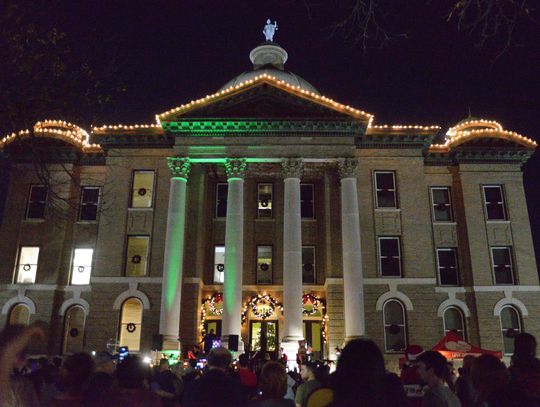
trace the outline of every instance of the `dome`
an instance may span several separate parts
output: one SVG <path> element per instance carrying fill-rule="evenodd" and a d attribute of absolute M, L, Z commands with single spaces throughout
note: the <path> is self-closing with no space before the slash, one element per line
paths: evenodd
<path fill-rule="evenodd" d="M 272 42 L 266 42 L 253 49 L 250 53 L 250 59 L 253 64 L 253 70 L 244 72 L 224 84 L 219 90 L 220 91 L 252 79 L 260 75 L 266 74 L 310 92 L 320 94 L 318 90 L 311 84 L 301 77 L 291 72 L 284 69 L 284 65 L 288 58 L 287 52 L 277 44 Z"/>

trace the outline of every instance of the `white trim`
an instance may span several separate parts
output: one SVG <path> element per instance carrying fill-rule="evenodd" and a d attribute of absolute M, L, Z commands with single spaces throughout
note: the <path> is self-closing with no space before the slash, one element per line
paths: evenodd
<path fill-rule="evenodd" d="M 493 252 L 496 248 L 497 250 L 501 249 L 505 249 L 507 250 L 510 263 L 510 274 L 512 282 L 512 286 L 516 281 L 514 273 L 513 255 L 514 255 L 513 251 L 512 246 L 506 246 L 502 245 L 504 246 L 490 246 L 491 267 L 492 269 L 492 276 L 494 284 L 497 284 L 497 280 L 496 278 L 494 258 Z"/>
<path fill-rule="evenodd" d="M 467 291 L 466 287 L 460 286 L 437 286 L 439 287 L 435 287 L 435 292 L 438 293 L 446 293 L 450 295 L 452 293 L 455 297 L 455 293 L 464 293 Z"/>
<path fill-rule="evenodd" d="M 202 279 L 197 277 L 185 277 L 184 279 L 184 283 L 195 284 L 202 284 Z"/>
<path fill-rule="evenodd" d="M 1 314 L 4 315 L 8 315 L 9 312 L 11 308 L 15 305 L 20 303 L 24 304 L 28 307 L 29 311 L 30 316 L 31 315 L 36 313 L 36 306 L 34 302 L 29 298 L 23 295 L 19 294 L 17 297 L 13 297 L 6 302 L 2 308 Z"/>
<path fill-rule="evenodd" d="M 243 291 L 268 291 L 283 291 L 283 285 L 265 285 L 262 284 L 258 285 L 243 285 L 242 288 Z M 324 291 L 327 285 L 317 285 L 311 284 L 309 285 L 302 285 L 303 292 L 320 291 Z M 223 284 L 211 284 L 207 285 L 203 285 L 203 289 L 206 291 L 212 290 L 220 292 L 223 291 Z M 342 284 L 342 278 L 336 278 L 337 282 L 331 284 Z M 195 281 L 192 283 L 196 283 L 199 281 Z M 186 280 L 183 281 L 186 282 Z"/>
<path fill-rule="evenodd" d="M 394 299 L 399 300 L 405 307 L 407 311 L 411 311 L 414 309 L 411 299 L 403 293 L 399 291 L 389 291 L 382 294 L 378 299 L 376 303 L 376 311 L 382 311 L 384 303 L 389 300 Z"/>
<path fill-rule="evenodd" d="M 495 306 L 493 315 L 500 318 L 500 314 L 502 309 L 507 306 L 512 306 L 520 311 L 522 317 L 528 316 L 528 310 L 523 302 L 515 298 L 503 298 L 497 302 Z"/>
<path fill-rule="evenodd" d="M 396 174 L 396 170 L 373 170 L 372 176 L 375 195 L 375 209 L 399 209 L 397 195 Z M 377 173 L 388 173 L 392 174 L 393 182 L 393 187 L 394 187 L 392 191 L 394 196 L 394 207 L 379 207 L 377 191 L 379 190 L 377 180 Z"/>
<path fill-rule="evenodd" d="M 432 220 L 434 224 L 457 224 L 454 220 L 454 211 L 451 193 L 451 187 L 442 185 L 443 186 L 430 186 L 429 188 L 430 190 L 431 204 Z M 450 216 L 451 220 L 447 221 L 442 220 L 435 220 L 435 203 L 433 193 L 434 190 L 444 190 L 448 191 L 449 203 L 444 205 L 448 205 L 450 209 Z"/>
<path fill-rule="evenodd" d="M 485 216 L 485 220 L 490 222 L 495 221 L 509 221 L 509 218 L 506 205 L 505 199 L 505 195 L 503 187 L 503 184 L 482 184 L 481 186 L 482 190 L 483 204 Z M 486 187 L 490 188 L 497 187 L 500 192 L 501 202 L 496 202 L 502 206 L 504 215 L 504 219 L 488 219 L 488 213 L 486 195 Z"/>
<path fill-rule="evenodd" d="M 127 283 L 132 283 L 134 282 L 140 284 L 162 284 L 162 277 L 123 277 L 119 276 L 117 277 L 91 277 L 91 283 L 104 283 L 108 284 L 115 283 L 120 283 L 124 284 Z"/>
<path fill-rule="evenodd" d="M 325 287 L 328 285 L 336 285 L 343 284 L 343 278 L 341 277 L 328 277 L 325 279 L 325 283 L 324 285 Z M 366 280 L 367 279 L 364 279 L 364 285 Z"/>
<path fill-rule="evenodd" d="M 124 301 L 131 297 L 134 297 L 141 301 L 144 310 L 150 310 L 150 302 L 146 294 L 138 290 L 135 285 L 130 284 L 130 288 L 123 292 L 118 295 L 113 304 L 113 310 L 120 310 Z"/>
<path fill-rule="evenodd" d="M 64 316 L 67 310 L 71 307 L 77 305 L 82 307 L 85 313 L 85 318 L 89 313 L 89 303 L 85 300 L 81 298 L 72 298 L 63 302 L 61 306 L 58 314 L 61 316 Z"/>
<path fill-rule="evenodd" d="M 532 285 L 527 286 L 525 285 L 498 285 L 496 286 L 473 286 L 473 291 L 478 292 L 504 292 L 508 291 L 527 292 L 540 292 L 540 286 Z"/>
<path fill-rule="evenodd" d="M 400 278 L 403 274 L 403 270 L 401 248 L 401 240 L 400 236 L 377 236 L 378 264 L 378 273 L 379 277 L 384 278 L 390 277 L 391 278 Z M 392 276 L 386 276 L 382 274 L 382 253 L 381 244 L 382 240 L 393 240 L 397 241 L 397 246 L 398 250 L 397 252 L 397 256 L 387 256 L 398 260 L 399 272 L 399 276 L 390 275 Z"/>
<path fill-rule="evenodd" d="M 459 314 L 461 322 L 461 330 L 463 333 L 462 337 L 466 342 L 468 334 L 467 336 L 467 333 L 466 320 L 464 317 L 464 313 L 463 309 L 457 306 L 451 306 L 447 307 L 443 309 L 442 315 L 440 315 L 443 321 L 443 332 L 446 337 L 447 332 L 450 331 L 446 326 L 446 321 L 444 317 L 444 315 L 449 309 L 453 309 L 457 311 Z"/>
<path fill-rule="evenodd" d="M 28 291 L 32 290 L 39 291 L 52 291 L 57 290 L 60 286 L 53 284 L 24 284 L 8 284 L 0 285 L 0 290 L 16 290 L 23 289 Z"/>
<path fill-rule="evenodd" d="M 437 316 L 443 318 L 445 312 L 447 308 L 453 307 L 454 308 L 458 308 L 463 315 L 468 318 L 472 315 L 466 303 L 458 299 L 452 298 L 444 301 L 439 305 L 437 312 Z"/>
<path fill-rule="evenodd" d="M 402 316 L 402 321 L 403 321 L 402 325 L 397 325 L 403 327 L 404 344 L 406 349 L 408 344 L 407 335 L 407 325 L 406 312 L 404 308 L 404 304 L 400 301 L 395 298 L 392 298 L 384 302 L 382 311 L 383 317 L 384 344 L 385 353 L 401 353 L 402 350 L 395 351 L 391 349 L 387 349 L 387 344 L 386 329 L 387 325 L 385 312 L 384 308 L 386 307 L 389 302 L 397 302 L 401 308 Z"/>
<path fill-rule="evenodd" d="M 407 278 L 385 277 L 381 277 L 377 278 L 364 278 L 362 282 L 366 285 L 383 285 L 387 284 L 402 285 L 436 285 L 437 283 L 436 278 Z"/>

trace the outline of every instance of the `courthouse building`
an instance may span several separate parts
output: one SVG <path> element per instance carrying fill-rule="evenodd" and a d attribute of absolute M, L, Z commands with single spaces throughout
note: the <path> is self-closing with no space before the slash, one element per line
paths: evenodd
<path fill-rule="evenodd" d="M 7 136 L 0 140 L 0 153 L 9 165 L 9 187 L 0 232 L 0 324 L 46 322 L 49 340 L 42 351 L 54 354 L 97 350 L 122 345 L 142 353 L 158 348 L 187 350 L 212 329 L 228 346 L 246 349 L 276 353 L 282 345 L 291 358 L 304 338 L 316 356 L 335 358 L 335 348 L 351 337 L 372 337 L 390 359 L 396 359 L 409 343 L 429 348 L 451 329 L 476 346 L 512 353 L 512 338 L 518 330 L 540 335 L 540 289 L 520 168 L 537 147 L 534 141 L 505 129 L 497 122 L 468 117 L 448 130 L 437 126 L 378 124 L 374 115 L 326 98 L 310 83 L 286 69 L 287 51 L 269 40 L 250 51 L 253 70 L 240 74 L 214 93 L 157 115 L 155 124 L 100 126 L 88 132 L 68 122 L 45 120 L 28 129 Z"/>

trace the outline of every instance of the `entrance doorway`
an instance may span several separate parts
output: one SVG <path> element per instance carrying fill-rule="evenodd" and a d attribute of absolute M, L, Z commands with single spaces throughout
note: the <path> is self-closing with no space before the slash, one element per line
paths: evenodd
<path fill-rule="evenodd" d="M 312 321 L 306 320 L 303 322 L 304 332 L 304 337 L 306 340 L 308 347 L 311 347 L 313 359 L 318 360 L 324 359 L 323 341 L 322 330 L 322 325 L 320 321 Z"/>
<path fill-rule="evenodd" d="M 268 352 L 273 359 L 276 359 L 279 347 L 278 342 L 279 335 L 278 334 L 278 321 L 256 321 L 250 321 L 250 349 L 254 352 L 260 351 L 261 352 Z"/>
<path fill-rule="evenodd" d="M 206 320 L 204 323 L 204 328 L 206 333 L 209 333 L 211 329 L 212 330 L 213 330 L 217 337 L 217 338 L 221 339 L 221 331 L 222 321 L 220 320 Z"/>

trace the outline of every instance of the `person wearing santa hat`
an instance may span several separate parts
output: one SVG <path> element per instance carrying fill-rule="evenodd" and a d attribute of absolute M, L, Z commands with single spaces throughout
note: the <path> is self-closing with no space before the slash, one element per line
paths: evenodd
<path fill-rule="evenodd" d="M 418 366 L 414 363 L 417 357 L 423 352 L 423 348 L 418 345 L 409 345 L 405 350 L 405 356 L 406 360 L 402 367 L 400 378 L 406 393 L 407 398 L 411 407 L 419 407 L 421 406 L 424 393 L 424 384 L 418 372 Z"/>

